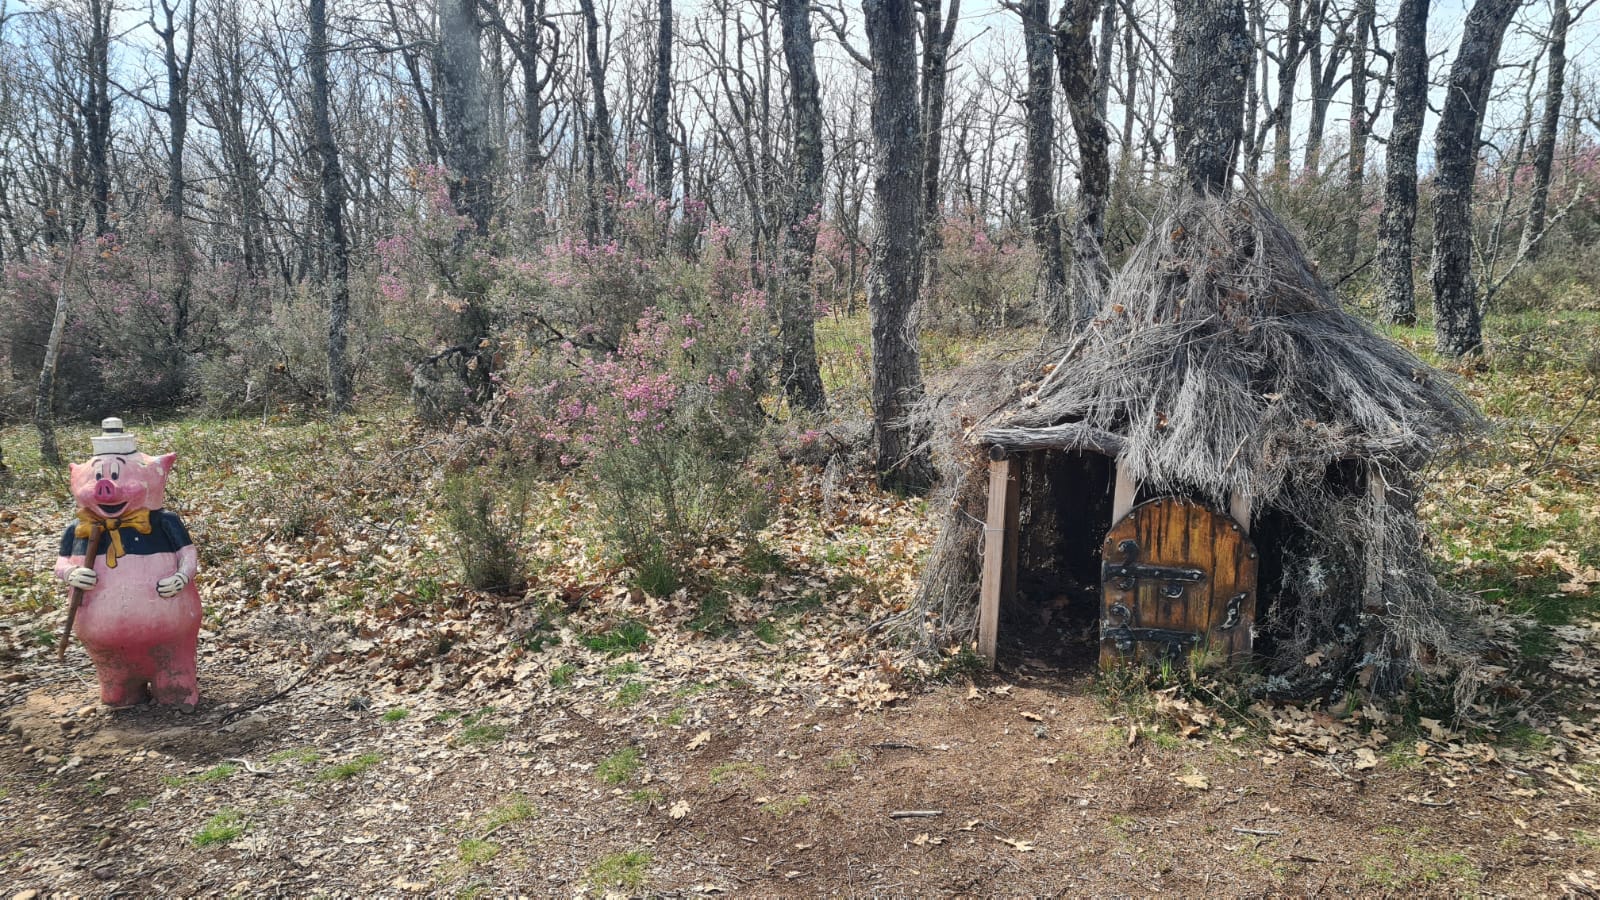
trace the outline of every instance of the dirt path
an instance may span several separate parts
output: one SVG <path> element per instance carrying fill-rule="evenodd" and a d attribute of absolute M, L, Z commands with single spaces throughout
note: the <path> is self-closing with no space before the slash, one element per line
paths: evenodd
<path fill-rule="evenodd" d="M 734 681 L 651 678 L 666 663 L 648 651 L 618 658 L 561 688 L 516 686 L 493 698 L 429 692 L 393 696 L 354 669 L 333 661 L 284 698 L 221 726 L 222 714 L 291 682 L 304 663 L 256 665 L 258 647 L 236 635 L 209 658 L 206 705 L 193 716 L 146 708 L 112 713 L 97 706 L 84 668 L 44 668 L 9 690 L 0 766 L 0 893 L 54 895 L 476 896 L 605 894 L 866 895 L 1560 894 L 1593 891 L 1600 878 L 1594 797 L 1502 762 L 1469 764 L 1391 754 L 1366 768 L 1344 755 L 1319 756 L 1255 733 L 1183 741 L 1166 732 L 1128 734 L 1127 722 L 1109 720 L 1087 677 L 1023 671 L 982 687 L 942 686 L 875 712 L 819 707 L 827 693 L 803 684 L 776 694 Z"/>

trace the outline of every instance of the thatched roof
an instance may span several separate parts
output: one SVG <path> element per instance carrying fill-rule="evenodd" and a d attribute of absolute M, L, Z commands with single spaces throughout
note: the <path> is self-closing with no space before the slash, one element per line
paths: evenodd
<path fill-rule="evenodd" d="M 1275 216 L 1252 198 L 1191 197 L 1178 201 L 1150 232 L 1112 283 L 1097 319 L 1077 337 L 1035 390 L 974 428 L 982 442 L 1011 448 L 1088 447 L 1117 455 L 1137 480 L 1157 489 L 1196 489 L 1220 498 L 1239 490 L 1264 503 L 1278 492 L 1288 471 L 1351 457 L 1391 460 L 1411 469 L 1481 421 L 1470 403 L 1436 371 L 1344 309 L 1313 271 L 1299 242 Z"/>

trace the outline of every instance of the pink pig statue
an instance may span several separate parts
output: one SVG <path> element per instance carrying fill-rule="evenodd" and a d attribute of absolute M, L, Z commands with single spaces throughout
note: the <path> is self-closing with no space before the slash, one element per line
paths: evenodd
<path fill-rule="evenodd" d="M 93 438 L 94 454 L 88 462 L 71 465 L 70 486 L 79 508 L 78 521 L 66 529 L 55 569 L 56 577 L 83 592 L 74 631 L 94 662 L 104 704 L 114 707 L 130 706 L 150 700 L 192 711 L 197 703 L 196 651 L 202 606 L 194 583 L 198 554 L 180 517 L 164 509 L 166 481 L 177 455 L 152 457 L 138 451 L 134 436 L 124 431 L 120 418 L 102 422 L 103 434 Z M 97 524 L 102 535 L 96 548 L 87 547 L 89 537 Z"/>

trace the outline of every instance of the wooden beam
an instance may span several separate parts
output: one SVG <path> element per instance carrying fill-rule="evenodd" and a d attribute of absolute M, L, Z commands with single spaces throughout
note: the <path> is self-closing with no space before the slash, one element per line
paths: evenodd
<path fill-rule="evenodd" d="M 1002 599 L 1015 589 L 1016 539 L 1020 481 L 1016 475 L 1021 460 L 1001 454 L 1001 458 L 991 460 L 989 489 L 984 536 L 984 544 L 978 622 L 978 650 L 992 669 L 996 656 L 999 611 Z"/>
<path fill-rule="evenodd" d="M 1119 462 L 1116 466 L 1116 476 L 1112 517 L 1113 524 L 1120 521 L 1134 508 L 1137 491 L 1137 485 L 1125 466 Z"/>
<path fill-rule="evenodd" d="M 1246 535 L 1250 533 L 1253 502 L 1250 496 L 1242 492 L 1235 491 L 1229 495 L 1229 514 Z"/>

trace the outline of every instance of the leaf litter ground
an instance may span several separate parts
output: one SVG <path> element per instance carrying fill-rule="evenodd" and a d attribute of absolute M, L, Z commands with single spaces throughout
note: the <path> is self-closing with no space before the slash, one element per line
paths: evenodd
<path fill-rule="evenodd" d="M 1592 893 L 1600 883 L 1594 690 L 1600 639 L 1591 601 L 1557 623 L 1540 620 L 1538 600 L 1591 597 L 1595 446 L 1590 429 L 1532 478 L 1523 460 L 1546 451 L 1540 436 L 1446 475 L 1434 507 L 1445 561 L 1494 604 L 1496 591 L 1530 601 L 1497 603 L 1506 636 L 1543 652 L 1544 666 L 1518 664 L 1480 710 L 1499 730 L 1372 708 L 1250 704 L 1174 689 L 1109 689 L 1090 674 L 1013 652 L 997 678 L 921 683 L 868 629 L 909 598 L 930 535 L 922 505 L 794 469 L 759 554 L 702 552 L 690 587 L 658 599 L 629 587 L 598 551 L 574 485 L 549 484 L 538 499 L 529 542 L 538 571 L 525 598 L 475 596 L 453 581 L 451 556 L 429 507 L 448 446 L 371 425 L 338 433 L 319 425 L 264 427 L 239 441 L 228 424 L 183 422 L 151 428 L 148 442 L 180 448 L 192 466 L 172 492 L 206 554 L 201 711 L 101 709 L 82 649 L 52 662 L 60 599 L 46 576 L 67 510 L 61 485 L 24 475 L 0 512 L 4 734 L 0 739 L 0 881 L 10 891 L 102 896 L 160 888 L 178 894 L 495 896 L 1152 893 Z M 1518 527 L 1547 515 L 1568 523 L 1511 544 L 1469 524 L 1478 517 Z"/>

